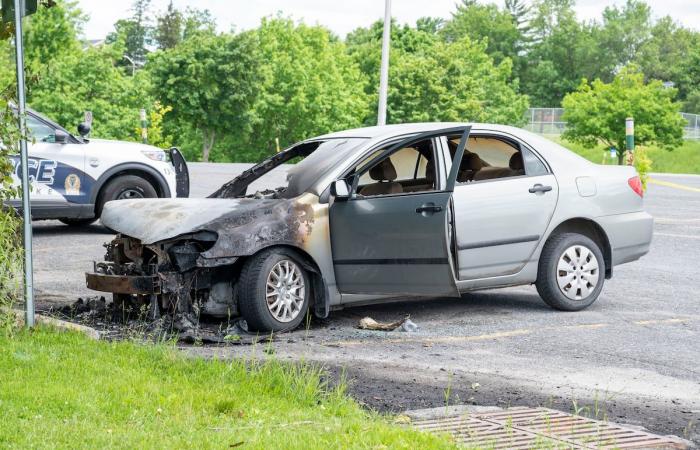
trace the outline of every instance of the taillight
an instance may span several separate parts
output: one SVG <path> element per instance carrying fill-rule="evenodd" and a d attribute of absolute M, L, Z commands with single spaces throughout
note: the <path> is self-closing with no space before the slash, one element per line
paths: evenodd
<path fill-rule="evenodd" d="M 641 197 L 643 197 L 644 191 L 643 193 L 643 188 L 641 180 L 639 176 L 638 176 L 633 177 L 628 179 L 628 183 L 631 189 L 637 194 Z"/>

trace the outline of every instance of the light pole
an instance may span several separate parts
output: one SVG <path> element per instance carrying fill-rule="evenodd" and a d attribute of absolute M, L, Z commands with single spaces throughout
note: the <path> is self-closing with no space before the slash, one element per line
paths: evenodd
<path fill-rule="evenodd" d="M 382 49 L 380 76 L 378 112 L 377 125 L 386 125 L 387 98 L 389 67 L 390 40 L 391 24 L 391 0 L 385 0 L 385 13 L 383 30 Z"/>
<path fill-rule="evenodd" d="M 135 71 L 136 65 L 135 61 L 130 57 L 124 53 L 123 58 L 126 60 L 131 64 L 132 68 L 132 78 L 135 74 Z"/>

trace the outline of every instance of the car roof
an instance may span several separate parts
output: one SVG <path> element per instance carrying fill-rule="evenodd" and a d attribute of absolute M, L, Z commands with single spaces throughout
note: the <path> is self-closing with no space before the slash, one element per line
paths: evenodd
<path fill-rule="evenodd" d="M 380 137 L 388 137 L 402 135 L 414 132 L 426 132 L 461 126 L 472 126 L 473 131 L 499 131 L 511 133 L 518 133 L 523 131 L 515 127 L 504 125 L 481 123 L 455 122 L 426 122 L 424 123 L 410 123 L 365 127 L 340 131 L 327 134 L 313 138 L 313 140 L 344 138 L 363 138 L 374 139 Z"/>

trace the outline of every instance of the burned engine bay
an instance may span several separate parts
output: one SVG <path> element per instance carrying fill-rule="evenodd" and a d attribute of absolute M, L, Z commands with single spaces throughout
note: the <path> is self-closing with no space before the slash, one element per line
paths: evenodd
<path fill-rule="evenodd" d="M 287 245 L 302 249 L 307 242 L 315 220 L 313 195 L 307 193 L 295 198 L 284 198 L 285 187 L 246 194 L 247 186 L 264 174 L 293 158 L 308 155 L 317 145 L 303 144 L 278 154 L 247 170 L 205 199 L 120 200 L 108 203 L 103 213 L 104 223 L 120 233 L 107 245 L 104 261 L 94 263 L 93 271 L 86 273 L 87 288 L 113 294 L 114 303 L 147 311 L 150 319 L 155 320 L 164 315 L 174 319 L 175 328 L 187 329 L 197 323 L 201 314 L 222 318 L 238 317 L 236 294 L 237 279 L 246 257 L 272 245 Z M 318 271 L 310 261 L 307 268 L 312 273 Z"/>

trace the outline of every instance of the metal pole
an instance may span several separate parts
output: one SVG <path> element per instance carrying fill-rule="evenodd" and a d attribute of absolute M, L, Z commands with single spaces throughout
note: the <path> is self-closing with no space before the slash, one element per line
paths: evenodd
<path fill-rule="evenodd" d="M 34 312 L 33 272 L 32 249 L 32 233 L 29 179 L 28 174 L 28 152 L 26 138 L 26 125 L 25 121 L 26 107 L 23 58 L 22 20 L 23 6 L 22 0 L 14 0 L 15 28 L 16 69 L 17 79 L 18 117 L 21 134 L 20 139 L 21 173 L 24 243 L 24 259 L 25 307 L 25 325 L 28 329 L 34 326 Z"/>
<path fill-rule="evenodd" d="M 391 22 L 391 0 L 385 0 L 385 12 L 383 32 L 380 77 L 379 99 L 377 125 L 385 125 L 386 121 L 387 99 L 389 62 Z"/>
<path fill-rule="evenodd" d="M 142 143 L 146 144 L 148 143 L 147 124 L 147 118 L 146 111 L 143 107 L 140 111 L 141 131 L 141 133 Z"/>
<path fill-rule="evenodd" d="M 625 122 L 626 136 L 627 163 L 629 165 L 633 165 L 634 157 L 634 146 L 635 148 L 634 139 L 634 120 L 632 117 L 628 117 Z"/>

